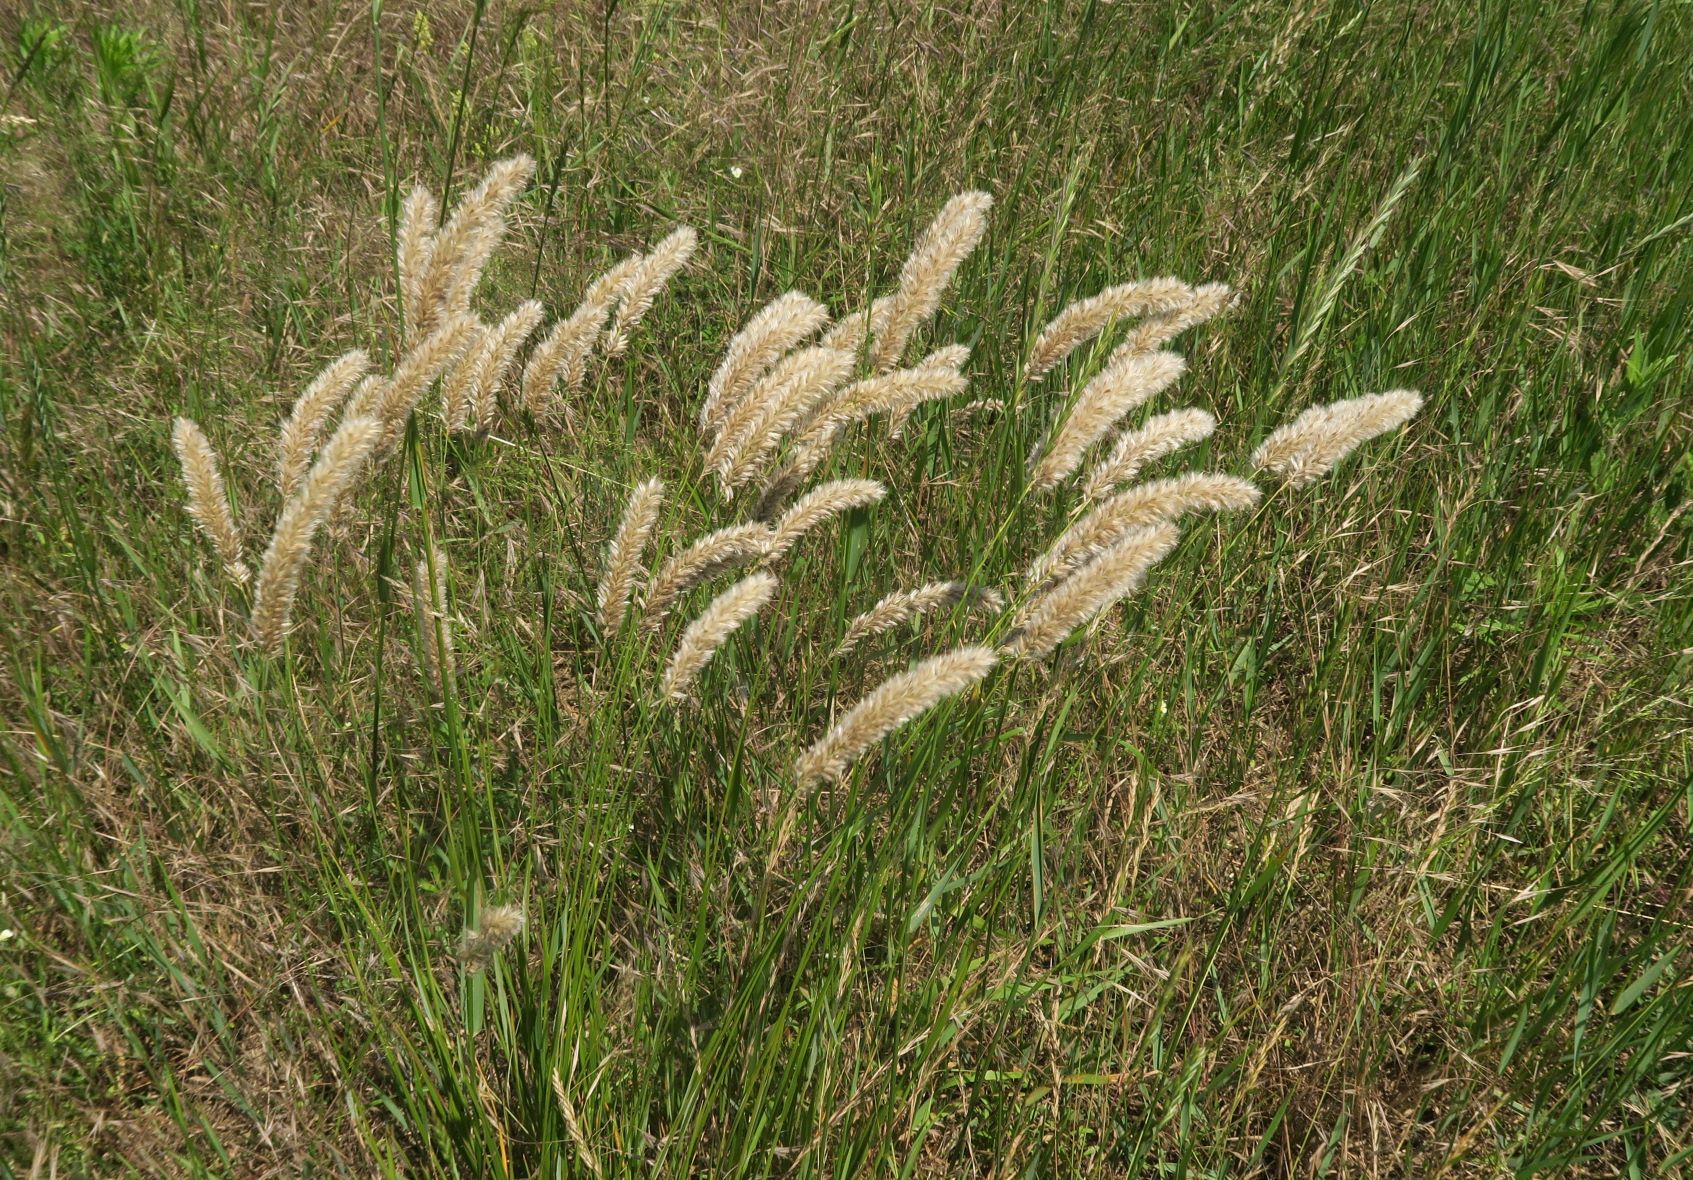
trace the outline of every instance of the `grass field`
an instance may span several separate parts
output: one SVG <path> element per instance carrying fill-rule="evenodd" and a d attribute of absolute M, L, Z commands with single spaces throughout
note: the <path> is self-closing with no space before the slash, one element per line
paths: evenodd
<path fill-rule="evenodd" d="M 889 4 L 17 2 L 0 15 L 0 1176 L 1666 1177 L 1693 1173 L 1693 336 L 1693 7 L 1678 2 Z M 962 609 L 830 656 L 848 621 L 892 589 L 963 576 L 1009 591 L 1076 502 L 1026 491 L 1023 460 L 1095 348 L 1040 385 L 1018 376 L 1039 328 L 1070 300 L 1124 279 L 1168 274 L 1235 285 L 1238 307 L 1177 341 L 1190 370 L 1163 402 L 1215 413 L 1217 434 L 1150 473 L 1248 469 L 1252 446 L 1307 405 L 1403 386 L 1425 393 L 1423 413 L 1307 489 L 1266 487 L 1256 510 L 1196 519 L 1144 589 L 1046 663 L 1014 663 L 882 742 L 839 785 L 797 786 L 793 760 L 850 705 L 913 660 L 989 635 Z M 275 431 L 311 374 L 355 346 L 387 365 L 400 347 L 393 234 L 413 183 L 458 197 L 495 159 L 523 151 L 539 162 L 476 301 L 490 318 L 533 296 L 563 315 L 595 274 L 685 223 L 700 247 L 615 360 L 596 360 L 565 415 L 454 437 L 424 412 L 317 548 L 280 658 L 248 643 L 247 602 L 189 519 L 170 436 L 174 415 L 198 420 L 220 451 L 252 560 L 270 535 Z M 739 517 L 703 475 L 694 415 L 729 337 L 766 300 L 797 286 L 842 314 L 890 288 L 917 233 L 955 191 L 991 191 L 990 230 L 912 350 L 967 342 L 970 391 L 841 447 L 828 472 L 884 481 L 888 498 L 814 531 L 785 562 L 775 601 L 705 668 L 695 705 L 657 704 L 653 690 L 682 624 L 730 580 L 697 590 L 658 633 L 601 634 L 592 615 L 601 553 L 636 482 L 666 480 L 659 553 Z M 432 666 L 406 588 L 431 540 L 442 553 L 456 668 Z M 461 932 L 490 903 L 520 904 L 528 925 L 482 972 L 457 957 Z"/>

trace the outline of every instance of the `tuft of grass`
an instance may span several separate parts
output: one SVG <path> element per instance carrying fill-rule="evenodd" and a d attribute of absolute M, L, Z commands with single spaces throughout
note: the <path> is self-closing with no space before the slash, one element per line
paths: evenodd
<path fill-rule="evenodd" d="M 1693 262 L 1693 25 L 1681 6 L 1125 6 L 668 8 L 333 4 L 269 13 L 143 2 L 118 11 L 78 2 L 0 15 L 0 757 L 0 1168 L 21 1174 L 711 1175 L 1675 1176 L 1693 1157 L 1687 936 L 1693 649 L 1688 265 Z M 792 759 L 910 660 L 912 644 L 876 641 L 830 659 L 866 605 L 942 577 L 973 586 L 1038 553 L 1071 520 L 1072 495 L 1027 495 L 1027 456 L 1111 346 L 1083 343 L 1037 385 L 1021 377 L 1039 330 L 1079 297 L 1162 273 L 1236 287 L 1234 309 L 1183 338 L 1186 393 L 1218 426 L 1179 461 L 1223 468 L 1307 407 L 1411 385 L 1428 401 L 1402 441 L 1375 442 L 1319 488 L 1275 487 L 1255 511 L 1195 524 L 1140 594 L 1041 665 L 1019 661 L 894 733 L 839 783 L 796 791 Z M 412 422 L 303 574 L 300 625 L 276 660 L 246 645 L 247 601 L 207 554 L 178 486 L 170 421 L 206 424 L 245 518 L 272 519 L 277 428 L 312 375 L 355 347 L 388 373 L 409 348 L 393 239 L 414 182 L 452 208 L 492 160 L 520 152 L 537 166 L 470 310 L 492 322 L 530 298 L 557 313 L 677 224 L 698 228 L 697 253 L 627 335 L 625 355 L 565 374 L 485 437 Z M 779 602 L 712 655 L 688 711 L 657 701 L 657 671 L 719 585 L 693 587 L 657 631 L 602 632 L 594 593 L 631 487 L 664 476 L 655 535 L 679 545 L 724 519 L 693 430 L 724 351 L 755 310 L 796 289 L 866 323 L 934 209 L 964 189 L 993 191 L 988 230 L 905 355 L 968 344 L 968 391 L 914 406 L 899 438 L 871 428 L 821 458 L 813 480 L 880 479 L 890 495 L 811 534 L 785 558 Z M 923 654 L 980 643 L 985 626 L 965 595 L 924 624 Z M 523 930 L 473 971 L 460 940 L 517 913 Z M 439 642 L 451 622 L 451 673 L 419 667 Z"/>

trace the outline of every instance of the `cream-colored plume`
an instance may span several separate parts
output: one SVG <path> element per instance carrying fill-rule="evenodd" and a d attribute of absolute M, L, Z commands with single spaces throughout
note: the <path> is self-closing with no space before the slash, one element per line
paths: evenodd
<path fill-rule="evenodd" d="M 820 342 L 823 346 L 859 354 L 868 339 L 878 338 L 884 333 L 897 296 L 885 295 L 874 299 L 867 311 L 847 314 L 827 331 Z"/>
<path fill-rule="evenodd" d="M 396 245 L 397 264 L 405 329 L 410 336 L 425 314 L 426 280 L 435 243 L 434 236 L 440 213 L 439 201 L 423 185 L 416 185 L 402 206 Z"/>
<path fill-rule="evenodd" d="M 470 972 L 484 970 L 497 954 L 513 942 L 525 927 L 526 919 L 522 909 L 514 905 L 500 905 L 482 909 L 474 926 L 463 932 L 458 954 Z"/>
<path fill-rule="evenodd" d="M 298 397 L 280 432 L 278 447 L 278 488 L 284 500 L 290 496 L 307 470 L 330 416 L 366 374 L 370 366 L 370 358 L 364 350 L 354 350 L 331 362 L 310 382 Z"/>
<path fill-rule="evenodd" d="M 691 687 L 705 665 L 738 627 L 758 612 L 774 593 L 778 580 L 769 573 L 758 572 L 750 575 L 716 597 L 684 631 L 663 675 L 659 693 L 665 700 L 686 700 Z"/>
<path fill-rule="evenodd" d="M 1211 283 L 1193 288 L 1190 299 L 1179 307 L 1165 313 L 1148 316 L 1132 329 L 1115 351 L 1112 359 L 1128 354 L 1149 352 L 1161 347 L 1176 336 L 1215 317 L 1233 305 L 1234 293 L 1226 283 Z"/>
<path fill-rule="evenodd" d="M 469 401 L 471 419 L 477 429 L 485 433 L 493 429 L 497 415 L 499 390 L 521 347 L 539 324 L 544 314 L 544 307 L 537 301 L 526 301 L 483 335 L 481 347 L 471 354 L 477 365 L 472 381 Z"/>
<path fill-rule="evenodd" d="M 806 750 L 795 763 L 795 775 L 801 787 L 823 780 L 840 780 L 855 759 L 878 741 L 950 696 L 955 696 L 985 679 L 999 661 L 996 652 L 986 647 L 963 647 L 923 661 L 906 671 L 890 677 L 849 710 L 821 739 Z"/>
<path fill-rule="evenodd" d="M 898 289 L 894 292 L 884 325 L 876 334 L 871 354 L 873 371 L 885 372 L 898 366 L 913 332 L 934 314 L 944 293 L 959 268 L 985 235 L 992 196 L 984 191 L 961 192 L 946 203 L 921 236 L 902 269 Z"/>
<path fill-rule="evenodd" d="M 848 653 L 864 640 L 931 612 L 949 609 L 968 599 L 972 610 L 987 614 L 996 614 L 1005 607 L 1003 595 L 991 588 L 972 588 L 963 581 L 933 583 L 910 590 L 898 590 L 887 595 L 867 611 L 852 619 L 834 654 L 837 658 Z"/>
<path fill-rule="evenodd" d="M 554 390 L 561 380 L 568 389 L 580 388 L 584 379 L 586 366 L 608 316 L 619 299 L 622 288 L 642 261 L 642 256 L 635 253 L 600 276 L 589 286 L 580 304 L 570 316 L 560 320 L 532 351 L 524 369 L 522 388 L 523 403 L 533 416 L 541 417 L 548 411 Z"/>
<path fill-rule="evenodd" d="M 476 337 L 478 326 L 472 318 L 458 317 L 446 321 L 401 358 L 390 378 L 370 388 L 368 395 L 351 399 L 342 420 L 373 415 L 382 429 L 376 451 L 382 455 L 392 449 L 402 438 L 408 418 L 435 378 L 458 359 Z"/>
<path fill-rule="evenodd" d="M 506 212 L 527 183 L 535 167 L 532 157 L 520 155 L 494 163 L 480 184 L 464 195 L 447 221 L 434 237 L 427 262 L 406 301 L 416 303 L 417 313 L 406 325 L 408 339 L 422 339 L 448 321 L 469 315 L 471 298 L 487 263 L 506 232 Z"/>
<path fill-rule="evenodd" d="M 1165 314 L 1193 302 L 1193 291 L 1188 285 L 1172 277 L 1162 277 L 1114 285 L 1092 296 L 1075 300 L 1050 321 L 1037 338 L 1025 368 L 1025 379 L 1031 382 L 1039 379 L 1069 356 L 1076 348 L 1099 335 L 1114 322 L 1140 316 Z"/>
<path fill-rule="evenodd" d="M 772 525 L 761 564 L 767 566 L 775 564 L 809 531 L 828 518 L 850 510 L 880 502 L 886 496 L 886 488 L 878 482 L 865 479 L 843 479 L 820 485 L 801 497 Z"/>
<path fill-rule="evenodd" d="M 702 432 L 721 435 L 725 418 L 733 413 L 749 386 L 783 354 L 816 333 L 828 320 L 828 313 L 822 304 L 796 289 L 778 296 L 753 316 L 731 340 L 722 361 L 710 380 L 707 397 L 700 410 L 699 423 Z"/>
<path fill-rule="evenodd" d="M 1329 473 L 1347 454 L 1366 441 L 1401 426 L 1419 411 L 1424 401 L 1418 392 L 1402 389 L 1311 407 L 1266 438 L 1250 457 L 1254 467 L 1282 477 L 1292 487 L 1304 486 Z"/>
<path fill-rule="evenodd" d="M 653 581 L 647 593 L 644 609 L 644 622 L 647 629 L 655 628 L 678 597 L 707 578 L 735 566 L 763 556 L 771 531 L 763 524 L 730 525 L 701 537 L 667 561 Z"/>
<path fill-rule="evenodd" d="M 1199 472 L 1139 484 L 1114 495 L 1073 523 L 1028 570 L 1025 577 L 1030 584 L 1043 587 L 1088 563 L 1132 529 L 1174 520 L 1194 511 L 1220 512 L 1241 510 L 1256 505 L 1262 494 L 1250 482 L 1225 474 Z"/>
<path fill-rule="evenodd" d="M 855 361 L 850 353 L 818 347 L 799 350 L 784 358 L 756 381 L 725 421 L 722 434 L 706 456 L 706 465 L 718 475 L 726 496 L 756 475 L 779 446 L 783 436 L 849 379 Z"/>
<path fill-rule="evenodd" d="M 1050 591 L 1029 601 L 1013 619 L 1013 629 L 1001 645 L 1002 652 L 1022 658 L 1042 658 L 1064 641 L 1075 629 L 1141 586 L 1148 571 L 1172 551 L 1180 532 L 1173 524 L 1163 522 L 1125 532 L 1086 565 L 1054 586 Z"/>
<path fill-rule="evenodd" d="M 180 463 L 187 494 L 190 514 L 215 547 L 227 570 L 239 583 L 246 585 L 251 574 L 242 559 L 239 535 L 214 448 L 199 426 L 190 419 L 179 417 L 173 422 L 172 443 Z"/>
<path fill-rule="evenodd" d="M 322 449 L 295 495 L 285 504 L 261 564 L 256 583 L 252 614 L 253 633 L 261 649 L 272 654 L 279 651 L 289 623 L 299 581 L 316 532 L 362 475 L 384 435 L 383 424 L 374 418 L 361 417 L 344 420 Z"/>
<path fill-rule="evenodd" d="M 1030 487 L 1039 490 L 1055 487 L 1076 470 L 1088 448 L 1111 431 L 1118 421 L 1179 379 L 1186 367 L 1182 358 L 1174 352 L 1129 355 L 1110 365 L 1093 378 L 1080 393 L 1070 414 L 1065 418 L 1031 470 Z"/>
<path fill-rule="evenodd" d="M 1083 486 L 1083 500 L 1095 501 L 1133 480 L 1145 466 L 1186 446 L 1210 437 L 1217 425 L 1216 419 L 1204 410 L 1183 408 L 1149 418 L 1139 428 L 1128 430 L 1120 434 L 1110 454 L 1091 469 Z"/>
<path fill-rule="evenodd" d="M 641 557 L 656 524 L 663 499 L 664 487 L 660 479 L 652 478 L 636 486 L 629 499 L 617 531 L 607 549 L 603 573 L 597 589 L 596 604 L 602 635 L 611 636 L 621 624 L 626 613 L 633 586 L 640 572 Z"/>
<path fill-rule="evenodd" d="M 934 350 L 911 368 L 918 369 L 938 369 L 959 373 L 970 356 L 970 346 L 957 343 Z M 915 407 L 903 406 L 891 412 L 888 432 L 893 439 L 901 437 Z"/>
<path fill-rule="evenodd" d="M 606 354 L 613 357 L 620 356 L 627 348 L 630 333 L 651 307 L 659 294 L 674 275 L 686 265 L 697 247 L 697 232 L 683 226 L 667 236 L 633 268 L 621 290 L 618 307 L 607 334 Z"/>

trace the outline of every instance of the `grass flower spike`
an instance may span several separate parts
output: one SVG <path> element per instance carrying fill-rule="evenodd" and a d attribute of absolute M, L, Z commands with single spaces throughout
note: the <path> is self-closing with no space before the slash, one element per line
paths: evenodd
<path fill-rule="evenodd" d="M 794 774 L 800 786 L 842 778 L 854 760 L 879 740 L 946 699 L 960 693 L 985 679 L 999 661 L 994 650 L 983 647 L 962 647 L 918 663 L 909 670 L 890 677 L 850 709 L 823 737 L 805 751 L 795 763 Z"/>
<path fill-rule="evenodd" d="M 649 629 L 657 626 L 677 598 L 695 585 L 728 568 L 763 557 L 771 531 L 761 523 L 729 526 L 703 536 L 667 561 L 653 581 L 647 595 L 644 611 L 646 625 Z"/>
<path fill-rule="evenodd" d="M 226 568 L 239 583 L 244 584 L 249 580 L 250 572 L 242 560 L 239 536 L 223 478 L 219 470 L 215 450 L 199 426 L 190 419 L 180 417 L 174 420 L 172 435 L 173 447 L 178 457 L 188 495 L 188 511 L 216 549 Z"/>
<path fill-rule="evenodd" d="M 864 640 L 928 613 L 953 607 L 969 598 L 973 609 L 986 613 L 996 613 L 1004 608 L 1004 598 L 998 591 L 990 588 L 973 589 L 963 581 L 933 583 L 907 591 L 894 591 L 879 601 L 870 609 L 852 620 L 834 653 L 837 658 L 850 652 Z"/>
<path fill-rule="evenodd" d="M 1160 277 L 1116 285 L 1091 296 L 1073 301 L 1048 323 L 1037 338 L 1025 366 L 1024 378 L 1031 382 L 1038 380 L 1083 344 L 1099 335 L 1113 322 L 1134 317 L 1171 312 L 1191 302 L 1194 293 L 1188 285 L 1172 277 Z"/>
<path fill-rule="evenodd" d="M 411 192 L 402 206 L 396 250 L 404 324 L 409 334 L 425 313 L 424 302 L 427 297 L 425 278 L 428 273 L 435 244 L 435 232 L 440 213 L 439 203 L 426 187 L 418 184 Z"/>
<path fill-rule="evenodd" d="M 1179 537 L 1179 529 L 1167 522 L 1125 532 L 1087 564 L 1045 593 L 1031 600 L 1014 618 L 1014 627 L 1001 646 L 1006 653 L 1020 658 L 1040 658 L 1050 653 L 1077 628 L 1122 598 L 1139 589 L 1149 570 L 1171 552 Z"/>
<path fill-rule="evenodd" d="M 933 315 L 955 273 L 986 233 L 988 212 L 993 200 L 987 192 L 973 191 L 958 194 L 943 207 L 919 239 L 904 266 L 883 325 L 876 331 L 872 352 L 872 368 L 883 373 L 898 365 L 914 330 Z"/>
<path fill-rule="evenodd" d="M 1292 422 L 1274 431 L 1252 454 L 1253 467 L 1282 477 L 1292 487 L 1304 486 L 1328 474 L 1346 455 L 1368 440 L 1398 428 L 1420 411 L 1423 400 L 1419 393 L 1409 390 L 1395 390 L 1308 408 Z"/>
<path fill-rule="evenodd" d="M 816 333 L 828 320 L 828 313 L 821 303 L 798 291 L 789 291 L 773 300 L 752 317 L 731 340 L 722 361 L 710 379 L 707 397 L 699 412 L 699 424 L 703 432 L 720 433 L 724 419 L 732 412 L 750 385 L 783 354 Z"/>
<path fill-rule="evenodd" d="M 279 650 L 287 630 L 300 578 L 315 535 L 342 498 L 357 482 L 383 437 L 383 425 L 372 417 L 345 420 L 330 438 L 294 496 L 284 506 L 263 559 L 256 583 L 252 617 L 253 632 L 261 650 L 273 654 Z"/>
<path fill-rule="evenodd" d="M 610 635 L 619 627 L 625 615 L 634 582 L 639 575 L 641 556 L 656 524 L 664 493 L 664 484 L 654 477 L 642 483 L 632 491 L 617 531 L 607 549 L 604 570 L 596 593 L 596 606 L 602 634 Z"/>
<path fill-rule="evenodd" d="M 331 362 L 307 386 L 297 399 L 280 432 L 278 448 L 278 488 L 284 499 L 290 496 L 309 467 L 312 456 L 321 440 L 324 428 L 330 416 L 366 374 L 370 366 L 369 354 L 362 350 L 354 350 Z"/>
<path fill-rule="evenodd" d="M 1065 418 L 1031 470 L 1031 486 L 1036 489 L 1050 489 L 1069 477 L 1079 466 L 1087 449 L 1106 435 L 1127 415 L 1179 379 L 1185 369 L 1185 361 L 1173 352 L 1131 355 L 1109 366 L 1086 384 L 1069 415 Z"/>
<path fill-rule="evenodd" d="M 1188 473 L 1174 478 L 1150 481 L 1116 494 L 1076 521 L 1030 567 L 1025 577 L 1031 585 L 1044 586 L 1086 564 L 1132 529 L 1166 521 L 1174 521 L 1193 511 L 1238 511 L 1255 505 L 1262 495 L 1254 485 L 1237 477 L 1215 473 Z"/>
<path fill-rule="evenodd" d="M 774 593 L 778 580 L 771 574 L 760 572 L 748 576 L 715 598 L 684 631 L 663 675 L 659 691 L 664 699 L 676 701 L 685 700 L 692 685 L 705 665 L 740 625 L 759 611 Z"/>
<path fill-rule="evenodd" d="M 478 971 L 485 969 L 496 955 L 512 943 L 526 926 L 526 919 L 522 909 L 513 905 L 499 905 L 483 909 L 473 927 L 466 930 L 461 940 L 458 955 L 469 971 Z"/>
<path fill-rule="evenodd" d="M 876 481 L 861 479 L 845 479 L 822 484 L 798 499 L 772 526 L 762 562 L 766 566 L 776 563 L 811 529 L 829 517 L 857 508 L 880 502 L 886 496 L 886 488 Z"/>
<path fill-rule="evenodd" d="M 673 276 L 685 266 L 697 247 L 697 232 L 684 226 L 676 230 L 664 239 L 629 272 L 621 288 L 618 307 L 608 332 L 606 351 L 609 356 L 619 356 L 626 350 L 629 334 L 652 306 L 657 296 Z"/>
<path fill-rule="evenodd" d="M 1120 434 L 1110 454 L 1090 470 L 1082 490 L 1084 501 L 1095 501 L 1122 485 L 1129 483 L 1148 464 L 1188 445 L 1208 438 L 1216 428 L 1216 419 L 1204 410 L 1183 408 L 1150 418 L 1138 428 Z"/>

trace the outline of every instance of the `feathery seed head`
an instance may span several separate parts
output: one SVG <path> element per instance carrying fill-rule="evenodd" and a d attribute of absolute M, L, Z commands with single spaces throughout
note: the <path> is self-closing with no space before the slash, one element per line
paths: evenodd
<path fill-rule="evenodd" d="M 886 488 L 877 481 L 865 479 L 844 479 L 822 484 L 798 499 L 772 526 L 762 560 L 762 565 L 769 566 L 778 561 L 811 529 L 829 517 L 857 508 L 880 502 L 886 496 Z"/>
<path fill-rule="evenodd" d="M 1204 410 L 1183 408 L 1150 418 L 1137 429 L 1127 430 L 1120 434 L 1110 454 L 1090 471 L 1083 489 L 1083 500 L 1094 502 L 1118 487 L 1130 482 L 1146 465 L 1183 447 L 1208 438 L 1216 428 L 1216 419 Z"/>
<path fill-rule="evenodd" d="M 261 649 L 272 654 L 279 650 L 287 630 L 299 581 L 316 533 L 342 499 L 361 477 L 384 434 L 383 424 L 374 418 L 361 417 L 344 420 L 323 448 L 298 490 L 283 508 L 262 561 L 255 588 L 252 615 L 253 632 Z"/>
<path fill-rule="evenodd" d="M 641 556 L 655 526 L 663 499 L 664 484 L 654 477 L 638 485 L 631 494 L 617 531 L 607 549 L 604 570 L 596 593 L 596 604 L 602 633 L 610 637 L 621 624 L 626 612 L 632 588 L 639 573 Z"/>
<path fill-rule="evenodd" d="M 424 185 L 416 185 L 402 206 L 396 248 L 404 326 L 408 333 L 412 333 L 424 315 L 425 281 L 435 243 L 434 236 L 440 213 L 439 203 Z"/>
<path fill-rule="evenodd" d="M 948 609 L 969 598 L 973 611 L 994 615 L 1004 608 L 1004 596 L 993 588 L 972 588 L 963 581 L 930 583 L 909 591 L 897 590 L 887 595 L 867 611 L 852 620 L 834 654 L 836 659 L 848 653 L 865 639 L 931 612 Z"/>
<path fill-rule="evenodd" d="M 1281 477 L 1291 486 L 1300 488 L 1328 474 L 1346 455 L 1366 441 L 1400 427 L 1419 411 L 1424 401 L 1418 392 L 1403 389 L 1310 407 L 1291 422 L 1275 431 L 1252 453 L 1253 466 Z"/>
<path fill-rule="evenodd" d="M 999 661 L 996 652 L 986 647 L 963 647 L 920 662 L 907 671 L 891 676 L 851 708 L 827 733 L 800 756 L 795 765 L 795 776 L 802 787 L 824 780 L 840 780 L 858 756 L 888 734 L 948 698 L 962 692 L 985 679 Z"/>
<path fill-rule="evenodd" d="M 433 240 L 426 266 L 414 287 L 417 315 L 407 322 L 408 338 L 417 339 L 435 331 L 447 320 L 469 315 L 470 300 L 490 257 L 506 233 L 506 212 L 527 183 L 535 167 L 532 157 L 520 155 L 494 163 L 480 184 L 465 194 Z"/>
<path fill-rule="evenodd" d="M 495 956 L 513 942 L 525 927 L 526 919 L 521 907 L 513 905 L 500 905 L 484 908 L 479 915 L 475 925 L 464 932 L 458 953 L 468 970 L 478 971 L 487 967 Z"/>
<path fill-rule="evenodd" d="M 242 560 L 239 536 L 214 448 L 197 423 L 179 416 L 173 422 L 172 443 L 179 460 L 188 497 L 188 512 L 215 547 L 226 568 L 239 584 L 246 584 L 251 574 Z"/>
<path fill-rule="evenodd" d="M 609 330 L 606 348 L 607 356 L 620 356 L 627 347 L 628 335 L 644 316 L 667 283 L 688 262 L 697 247 L 697 232 L 690 228 L 682 227 L 668 235 L 630 271 L 622 288 L 617 311 Z"/>
<path fill-rule="evenodd" d="M 1121 599 L 1139 589 L 1149 570 L 1171 552 L 1179 537 L 1179 530 L 1167 521 L 1124 531 L 1089 563 L 1025 604 L 1014 619 L 1014 628 L 1000 646 L 1008 655 L 1037 659 L 1049 654 L 1078 627 Z"/>
<path fill-rule="evenodd" d="M 1114 285 L 1092 296 L 1074 300 L 1046 325 L 1036 340 L 1025 368 L 1025 379 L 1033 383 L 1059 364 L 1079 346 L 1096 337 L 1114 322 L 1128 318 L 1170 312 L 1193 301 L 1193 290 L 1186 284 L 1170 276 Z"/>
<path fill-rule="evenodd" d="M 787 292 L 773 300 L 752 317 L 731 340 L 722 361 L 710 380 L 706 399 L 700 410 L 699 424 L 702 431 L 721 433 L 723 420 L 732 413 L 750 384 L 783 354 L 817 332 L 828 320 L 827 311 L 821 303 L 796 290 Z"/>
<path fill-rule="evenodd" d="M 760 610 L 773 594 L 778 580 L 771 574 L 760 572 L 750 575 L 716 597 L 684 631 L 663 675 L 660 688 L 661 697 L 668 700 L 685 700 L 692 685 L 705 665 L 738 627 Z"/>
<path fill-rule="evenodd" d="M 1212 283 L 1194 287 L 1189 300 L 1180 306 L 1164 313 L 1149 316 L 1134 328 L 1118 347 L 1113 357 L 1146 352 L 1159 348 L 1178 335 L 1213 318 L 1233 306 L 1235 296 L 1228 284 Z"/>
<path fill-rule="evenodd" d="M 649 629 L 657 627 L 676 599 L 694 586 L 719 572 L 763 556 L 771 531 L 761 523 L 729 526 L 702 536 L 666 562 L 654 580 L 648 592 L 644 610 L 645 626 Z"/>
<path fill-rule="evenodd" d="M 1180 378 L 1185 370 L 1185 360 L 1173 351 L 1125 356 L 1106 367 L 1084 387 L 1070 413 L 1031 470 L 1031 486 L 1039 490 L 1054 487 L 1075 472 L 1088 448 L 1108 433 L 1124 417 Z"/>
<path fill-rule="evenodd" d="M 756 475 L 790 429 L 829 397 L 850 377 L 854 362 L 851 353 L 814 346 L 789 354 L 756 380 L 723 423 L 722 431 L 706 456 L 706 465 L 718 474 L 726 495 Z"/>
<path fill-rule="evenodd" d="M 366 374 L 370 366 L 370 357 L 364 350 L 354 350 L 329 363 L 306 387 L 298 397 L 280 432 L 278 447 L 278 487 L 284 499 L 290 496 L 309 466 L 312 455 L 321 439 L 328 418 Z"/>
<path fill-rule="evenodd" d="M 1236 477 L 1218 473 L 1191 472 L 1173 478 L 1150 481 L 1129 488 L 1109 498 L 1072 524 L 1027 571 L 1026 578 L 1031 585 L 1046 586 L 1092 561 L 1131 530 L 1177 519 L 1193 511 L 1238 511 L 1255 505 L 1262 495 L 1254 485 Z"/>
<path fill-rule="evenodd" d="M 484 334 L 482 347 L 473 354 L 478 363 L 470 394 L 471 413 L 477 428 L 484 432 L 492 430 L 497 415 L 499 390 L 519 350 L 540 322 L 544 314 L 544 307 L 537 301 L 526 301 Z"/>
<path fill-rule="evenodd" d="M 958 194 L 948 201 L 923 233 L 905 263 L 883 327 L 876 334 L 871 360 L 875 371 L 884 373 L 898 365 L 914 330 L 933 315 L 959 267 L 986 234 L 988 212 L 994 199 L 987 192 L 973 191 Z"/>

